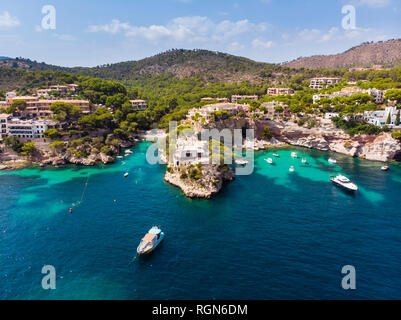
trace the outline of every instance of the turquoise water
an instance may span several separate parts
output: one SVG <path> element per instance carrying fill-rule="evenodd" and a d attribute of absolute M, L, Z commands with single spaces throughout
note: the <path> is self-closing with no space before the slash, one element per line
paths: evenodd
<path fill-rule="evenodd" d="M 337 155 L 338 166 L 328 164 L 328 153 L 303 149 L 279 150 L 280 158 L 271 166 L 263 160 L 274 152 L 256 152 L 254 173 L 249 176 L 239 176 L 211 201 L 187 199 L 180 190 L 162 181 L 165 167 L 148 165 L 145 160 L 146 143 L 140 143 L 134 150 L 134 154 L 112 165 L 95 167 L 68 167 L 60 169 L 44 169 L 32 168 L 0 174 L 0 299 L 314 299 L 401 298 L 401 278 L 399 274 L 401 263 L 401 212 L 400 207 L 401 167 L 397 164 L 391 165 L 391 172 L 380 172 L 381 164 Z M 165 240 L 153 254 L 145 257 L 136 257 L 135 252 L 140 239 L 154 223 L 161 226 L 166 234 Z M 329 182 L 330 174 L 343 172 L 358 184 L 360 191 L 355 195 L 346 194 Z M 341 288 L 342 266 L 354 265 L 357 272 L 357 290 L 346 291 Z M 57 290 L 43 291 L 41 269 L 45 265 L 53 265 L 57 272 Z M 307 159 L 309 164 L 303 165 L 300 159 L 292 159 L 289 154 L 294 150 Z M 294 174 L 288 171 L 291 164 L 296 168 Z M 127 179 L 122 176 L 127 170 L 130 174 Z"/>

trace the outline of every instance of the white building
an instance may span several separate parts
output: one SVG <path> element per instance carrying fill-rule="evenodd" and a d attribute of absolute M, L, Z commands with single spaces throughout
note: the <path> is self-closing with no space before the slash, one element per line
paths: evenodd
<path fill-rule="evenodd" d="M 368 90 L 361 89 L 358 87 L 347 87 L 345 88 L 344 88 L 340 91 L 334 92 L 330 94 L 319 94 L 313 95 L 313 103 L 317 103 L 319 101 L 323 98 L 334 99 L 332 98 L 341 97 L 350 97 L 355 94 L 358 94 L 363 93 L 371 95 L 373 98 L 375 103 L 380 104 L 384 102 L 384 97 L 385 91 L 379 90 L 375 88 L 367 89 Z"/>
<path fill-rule="evenodd" d="M 258 101 L 258 96 L 256 95 L 232 95 L 231 100 L 231 102 L 235 103 L 235 102 L 246 99 L 257 101 Z"/>
<path fill-rule="evenodd" d="M 334 117 L 339 117 L 339 113 L 329 112 L 327 113 L 325 113 L 325 119 L 330 119 Z"/>
<path fill-rule="evenodd" d="M 341 78 L 331 78 L 323 77 L 321 78 L 315 78 L 311 79 L 310 84 L 310 88 L 313 89 L 321 89 L 326 88 L 333 84 L 339 83 L 341 80 Z"/>
<path fill-rule="evenodd" d="M 374 102 L 378 104 L 383 103 L 384 101 L 384 96 L 386 91 L 375 89 L 377 88 L 370 88 L 372 89 L 364 90 L 364 93 L 366 93 L 374 97 Z"/>
<path fill-rule="evenodd" d="M 365 111 L 364 114 L 363 119 L 367 122 L 374 125 L 379 126 L 387 126 L 391 128 L 401 128 L 401 125 L 396 126 L 396 121 L 397 113 L 401 111 L 395 107 L 388 107 L 384 109 L 386 110 L 369 111 Z M 391 123 L 387 124 L 387 121 L 390 114 L 390 122 Z"/>
<path fill-rule="evenodd" d="M 12 136 L 23 139 L 37 139 L 44 138 L 43 133 L 49 129 L 57 127 L 58 123 L 53 121 L 48 121 L 28 120 L 24 121 L 19 119 L 14 119 L 10 117 L 0 117 L 1 129 L 1 136 L 4 137 L 5 135 Z"/>
<path fill-rule="evenodd" d="M 267 112 L 266 116 L 271 119 L 280 114 L 284 115 L 285 116 L 290 116 L 289 106 L 281 102 L 280 103 L 276 101 L 271 101 L 273 102 L 265 102 L 261 104 L 261 106 L 266 108 Z M 277 110 L 277 107 L 281 107 L 282 108 L 282 112 L 279 113 Z"/>
<path fill-rule="evenodd" d="M 317 95 L 313 95 L 313 102 L 314 104 L 321 100 L 322 98 L 326 98 L 330 99 L 335 97 L 334 96 L 327 94 L 315 94 Z"/>
<path fill-rule="evenodd" d="M 283 95 L 292 95 L 294 94 L 294 90 L 290 88 L 268 88 L 267 90 L 267 94 L 270 95 L 274 96 Z"/>
<path fill-rule="evenodd" d="M 208 164 L 209 162 L 209 142 L 200 140 L 194 135 L 186 138 L 186 139 L 182 138 L 178 138 L 175 146 L 175 150 L 173 158 L 174 166 L 178 166 L 182 164 L 188 165 L 189 164 L 199 164 L 197 163 Z"/>
<path fill-rule="evenodd" d="M 7 114 L 0 114 L 0 138 L 3 138 L 3 136 L 7 135 L 7 124 L 10 119 L 11 119 L 11 115 Z"/>
<path fill-rule="evenodd" d="M 248 107 L 247 105 L 238 104 L 234 103 L 216 103 L 218 104 L 214 104 L 206 105 L 200 108 L 194 108 L 188 111 L 187 118 L 190 119 L 198 114 L 206 119 L 210 117 L 213 112 L 224 111 L 225 111 L 234 115 L 239 113 L 240 112 L 246 112 L 246 111 Z"/>
<path fill-rule="evenodd" d="M 145 100 L 139 99 L 135 99 L 137 100 L 130 100 L 131 103 L 134 109 L 137 110 L 142 111 L 146 109 L 147 107 L 147 102 Z"/>

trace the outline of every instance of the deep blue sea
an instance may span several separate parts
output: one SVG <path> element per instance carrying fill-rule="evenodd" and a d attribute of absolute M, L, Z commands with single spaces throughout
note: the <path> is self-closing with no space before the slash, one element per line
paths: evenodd
<path fill-rule="evenodd" d="M 392 163 L 390 172 L 381 172 L 381 164 L 339 155 L 304 149 L 279 150 L 280 157 L 272 167 L 263 160 L 273 152 L 256 152 L 254 174 L 247 176 L 239 176 L 212 200 L 189 200 L 178 189 L 163 181 L 165 166 L 148 164 L 144 158 L 148 143 L 140 143 L 131 155 L 111 165 L 94 167 L 36 168 L 0 173 L 0 299 L 361 299 L 401 299 L 401 165 Z M 160 225 L 166 235 L 164 242 L 148 257 L 136 257 L 136 246 L 152 225 Z M 356 195 L 350 195 L 330 184 L 330 175 L 341 172 L 351 178 L 361 189 Z M 41 285 L 43 265 L 54 265 L 57 274 L 56 290 L 44 290 Z M 341 269 L 345 264 L 356 267 L 356 290 L 343 290 Z M 291 151 L 296 151 L 308 160 L 308 166 L 290 157 Z M 337 157 L 338 165 L 330 165 L 327 161 L 330 155 Z M 291 164 L 296 168 L 294 174 L 288 171 Z M 129 178 L 122 177 L 127 170 Z"/>

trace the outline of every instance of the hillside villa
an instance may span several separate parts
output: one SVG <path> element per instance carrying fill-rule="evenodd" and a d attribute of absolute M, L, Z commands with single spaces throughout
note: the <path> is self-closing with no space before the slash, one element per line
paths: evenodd
<path fill-rule="evenodd" d="M 137 100 L 130 100 L 130 102 L 135 110 L 142 111 L 146 109 L 147 107 L 147 102 L 145 100 L 139 99 L 135 99 Z"/>
<path fill-rule="evenodd" d="M 384 102 L 384 97 L 386 90 L 379 90 L 375 88 L 367 89 L 367 90 L 359 88 L 360 87 L 346 87 L 337 92 L 334 92 L 330 94 L 319 94 L 313 95 L 313 103 L 316 103 L 323 98 L 332 99 L 336 97 L 349 97 L 353 95 L 354 94 L 362 93 L 371 95 L 374 99 L 375 103 L 379 104 Z"/>
<path fill-rule="evenodd" d="M 201 163 L 204 164 L 209 164 L 209 145 L 208 141 L 204 141 L 200 140 L 194 135 L 186 138 L 178 138 L 175 145 L 175 150 L 173 158 L 175 168 L 176 167 L 183 164 L 185 165 Z"/>
<path fill-rule="evenodd" d="M 53 128 L 57 128 L 59 126 L 58 122 L 52 121 L 26 120 L 22 120 L 14 118 L 10 115 L 6 114 L 0 114 L 0 136 L 1 140 L 4 136 L 11 136 L 26 140 L 28 140 L 44 138 L 43 133 L 49 129 Z"/>
<path fill-rule="evenodd" d="M 43 100 L 36 96 L 18 96 L 13 92 L 7 92 L 5 101 L 0 101 L 0 108 L 5 108 L 10 107 L 15 100 L 22 100 L 26 102 L 26 106 L 25 110 L 21 111 L 21 116 L 34 118 L 41 117 L 51 117 L 53 113 L 49 110 L 51 105 L 56 102 L 61 102 L 71 104 L 77 107 L 81 108 L 83 113 L 90 113 L 90 105 L 89 101 L 85 100 L 61 99 L 57 99 Z"/>
<path fill-rule="evenodd" d="M 338 83 L 341 81 L 341 78 L 331 78 L 323 77 L 321 78 L 314 78 L 310 80 L 310 86 L 308 86 L 312 89 L 316 89 L 321 90 L 319 89 L 327 88 L 331 85 Z"/>
<path fill-rule="evenodd" d="M 397 107 L 386 107 L 385 110 L 369 111 L 365 111 L 363 115 L 363 120 L 371 124 L 382 127 L 383 126 L 388 126 L 389 128 L 396 129 L 401 129 L 401 125 L 400 124 L 396 125 L 396 121 L 397 115 L 400 111 Z M 390 120 L 388 124 L 388 120 Z M 390 119 L 389 118 L 390 115 Z"/>
<path fill-rule="evenodd" d="M 195 108 L 188 111 L 187 118 L 190 119 L 198 114 L 203 117 L 207 119 L 210 118 L 212 113 L 214 112 L 225 111 L 229 113 L 234 115 L 243 112 L 245 113 L 248 109 L 248 105 L 239 104 L 235 103 L 216 103 L 218 104 L 214 104 L 206 105 L 200 108 Z"/>
<path fill-rule="evenodd" d="M 70 84 L 66 85 L 55 85 L 51 86 L 47 89 L 37 89 L 36 91 L 36 95 L 40 97 L 44 97 L 47 98 L 51 96 L 51 92 L 58 92 L 62 95 L 64 95 L 68 93 L 74 93 L 80 90 L 80 86 L 75 84 Z"/>
<path fill-rule="evenodd" d="M 258 96 L 256 95 L 232 95 L 231 100 L 232 103 L 234 103 L 238 101 L 247 99 L 251 100 L 258 101 Z"/>
<path fill-rule="evenodd" d="M 268 114 L 264 115 L 271 119 L 280 114 L 286 116 L 290 116 L 291 114 L 289 110 L 289 106 L 285 104 L 274 101 L 272 102 L 266 102 L 261 104 L 261 106 L 266 108 L 267 109 L 267 113 Z M 279 113 L 277 109 L 277 107 L 281 107 L 283 110 L 283 111 Z"/>
<path fill-rule="evenodd" d="M 267 94 L 272 96 L 285 95 L 290 95 L 294 94 L 294 90 L 290 88 L 268 88 L 267 90 Z"/>

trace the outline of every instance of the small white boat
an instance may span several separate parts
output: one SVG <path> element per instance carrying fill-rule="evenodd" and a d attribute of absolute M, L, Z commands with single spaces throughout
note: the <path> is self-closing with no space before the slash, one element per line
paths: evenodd
<path fill-rule="evenodd" d="M 124 158 L 122 157 L 124 156 L 118 156 L 115 158 L 120 159 Z"/>
<path fill-rule="evenodd" d="M 274 158 L 275 157 L 279 157 L 280 156 L 276 153 L 273 153 Z"/>
<path fill-rule="evenodd" d="M 389 170 L 389 166 L 385 165 L 381 167 L 381 170 L 384 171 L 388 171 Z"/>
<path fill-rule="evenodd" d="M 302 164 L 303 162 L 305 164 L 307 161 L 304 157 L 302 160 Z"/>
<path fill-rule="evenodd" d="M 296 152 L 291 152 L 291 157 L 294 158 L 298 158 L 298 156 Z"/>
<path fill-rule="evenodd" d="M 124 177 L 128 177 L 129 173 L 127 171 L 124 175 Z"/>
<path fill-rule="evenodd" d="M 342 175 L 338 175 L 335 177 L 333 177 L 330 179 L 335 185 L 340 187 L 348 191 L 354 192 L 358 190 L 358 187 L 353 183 L 346 177 Z"/>
<path fill-rule="evenodd" d="M 130 150 L 125 150 L 125 154 L 132 154 L 134 153 Z"/>
<path fill-rule="evenodd" d="M 246 165 L 250 162 L 248 160 L 242 159 L 236 159 L 235 162 L 237 165 Z"/>
<path fill-rule="evenodd" d="M 153 226 L 148 232 L 142 239 L 140 243 L 137 248 L 137 253 L 140 255 L 147 254 L 155 250 L 156 248 L 164 238 L 164 234 L 159 227 Z"/>
<path fill-rule="evenodd" d="M 264 160 L 270 164 L 273 164 L 273 162 L 272 158 L 268 158 Z"/>
<path fill-rule="evenodd" d="M 332 164 L 336 164 L 337 162 L 338 161 L 334 158 L 330 157 L 328 160 L 328 162 Z"/>
<path fill-rule="evenodd" d="M 293 166 L 292 165 L 289 169 L 290 172 L 294 172 L 295 170 Z"/>

